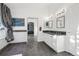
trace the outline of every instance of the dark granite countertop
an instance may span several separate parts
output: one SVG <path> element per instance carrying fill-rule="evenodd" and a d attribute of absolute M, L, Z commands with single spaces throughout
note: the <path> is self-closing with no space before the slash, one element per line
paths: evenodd
<path fill-rule="evenodd" d="M 51 35 L 66 35 L 66 32 L 64 31 L 55 31 L 47 30 L 43 30 L 43 32 Z"/>

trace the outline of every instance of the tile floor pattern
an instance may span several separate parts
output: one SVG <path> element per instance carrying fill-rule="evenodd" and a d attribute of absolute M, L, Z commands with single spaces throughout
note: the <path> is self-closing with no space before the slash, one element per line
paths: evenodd
<path fill-rule="evenodd" d="M 11 44 L 6 47 L 0 54 L 0 56 L 10 56 L 18 54 L 22 54 L 24 56 L 72 56 L 72 54 L 66 52 L 62 52 L 57 54 L 54 50 L 49 47 L 43 42 L 37 42 L 33 36 L 31 35 L 32 36 L 28 36 L 28 42 L 27 43 L 23 43 Z"/>

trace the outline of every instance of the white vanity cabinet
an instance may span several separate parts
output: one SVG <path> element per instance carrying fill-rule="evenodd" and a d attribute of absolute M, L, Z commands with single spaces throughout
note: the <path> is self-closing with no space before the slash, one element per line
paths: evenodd
<path fill-rule="evenodd" d="M 50 40 L 49 37 L 50 39 L 49 35 L 50 34 L 43 33 L 43 36 L 44 42 L 48 44 L 48 41 Z"/>
<path fill-rule="evenodd" d="M 47 45 L 53 49 L 58 53 L 64 51 L 64 37 L 66 36 L 62 35 L 52 35 L 45 33 L 44 32 L 45 37 L 44 41 Z"/>
<path fill-rule="evenodd" d="M 60 52 L 64 51 L 64 39 L 65 41 L 64 37 L 66 36 L 62 35 L 56 35 L 58 36 L 54 35 L 52 38 L 52 47 L 57 53 Z"/>
<path fill-rule="evenodd" d="M 48 34 L 47 35 L 48 38 L 46 42 L 51 48 L 52 46 L 52 35 Z"/>
<path fill-rule="evenodd" d="M 64 44 L 65 36 L 63 35 L 61 36 L 57 36 L 57 40 L 56 38 L 57 42 L 56 41 L 57 45 L 56 44 L 57 47 L 56 48 L 57 52 L 61 52 L 64 51 Z"/>

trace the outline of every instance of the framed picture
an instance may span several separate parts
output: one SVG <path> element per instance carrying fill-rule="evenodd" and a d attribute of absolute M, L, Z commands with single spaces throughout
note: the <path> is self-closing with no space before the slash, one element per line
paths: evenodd
<path fill-rule="evenodd" d="M 65 28 L 65 16 L 60 16 L 62 17 L 58 17 L 56 20 L 56 27 L 59 28 Z"/>
<path fill-rule="evenodd" d="M 25 26 L 25 19 L 23 18 L 12 18 L 13 26 Z"/>

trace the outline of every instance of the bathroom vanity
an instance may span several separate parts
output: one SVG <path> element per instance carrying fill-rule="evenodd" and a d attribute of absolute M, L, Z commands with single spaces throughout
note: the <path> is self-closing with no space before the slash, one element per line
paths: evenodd
<path fill-rule="evenodd" d="M 65 31 L 55 31 L 43 30 L 43 34 L 45 37 L 44 36 L 45 40 L 44 38 L 45 43 L 53 49 L 58 53 L 64 51 L 64 40 L 66 33 Z"/>
<path fill-rule="evenodd" d="M 43 26 L 44 24 L 43 28 L 42 32 L 43 30 L 43 36 L 45 37 L 43 37 L 46 44 L 56 51 L 57 53 L 60 52 L 65 51 L 65 41 L 66 33 L 65 20 L 65 9 L 61 9 L 60 11 L 56 12 L 55 16 L 53 15 L 50 16 L 43 21 Z"/>

